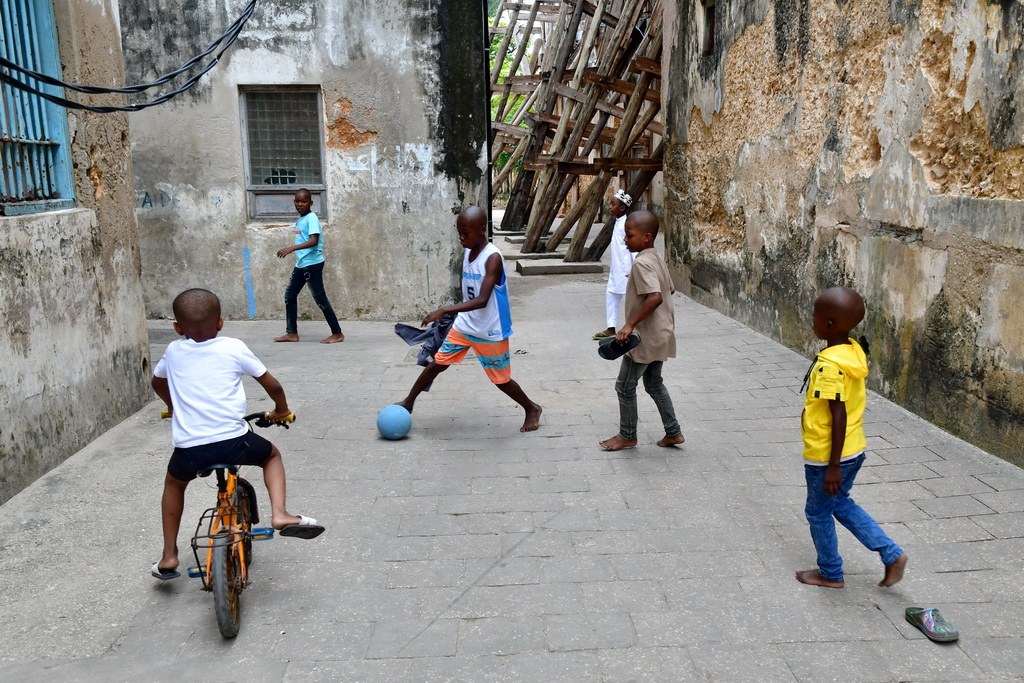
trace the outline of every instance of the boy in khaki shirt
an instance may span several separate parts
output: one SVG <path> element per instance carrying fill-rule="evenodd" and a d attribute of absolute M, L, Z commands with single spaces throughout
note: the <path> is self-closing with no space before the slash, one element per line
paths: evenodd
<path fill-rule="evenodd" d="M 646 392 L 654 399 L 665 429 L 665 436 L 656 444 L 665 447 L 684 443 L 671 399 L 661 377 L 663 361 L 676 356 L 674 321 L 673 286 L 666 264 L 653 245 L 659 229 L 658 217 L 648 211 L 636 211 L 627 217 L 625 243 L 630 252 L 636 254 L 629 278 L 625 298 L 626 324 L 616 333 L 616 343 L 624 344 L 634 331 L 640 336 L 640 344 L 622 357 L 619 375 L 615 386 L 620 408 L 620 433 L 599 443 L 604 449 L 614 451 L 637 446 L 637 417 L 636 386 L 642 376 Z"/>

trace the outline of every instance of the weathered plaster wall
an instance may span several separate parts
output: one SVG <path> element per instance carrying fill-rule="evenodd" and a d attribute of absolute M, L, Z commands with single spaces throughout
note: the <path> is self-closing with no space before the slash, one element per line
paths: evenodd
<path fill-rule="evenodd" d="M 0 414 L 4 415 L 0 436 L 0 503 L 6 500 L 88 442 L 141 407 L 148 398 L 148 352 L 133 201 L 133 188 L 126 116 L 68 112 L 78 208 L 21 217 L 0 217 L 0 318 L 6 331 L 0 338 Z M 116 1 L 89 3 L 58 0 L 55 4 L 64 79 L 84 83 L 120 82 L 122 74 Z"/>
<path fill-rule="evenodd" d="M 454 217 L 466 204 L 487 204 L 486 162 L 487 116 L 482 2 L 471 0 L 315 3 L 289 1 L 260 4 L 239 41 L 196 90 L 160 109 L 132 115 L 132 140 L 147 311 L 150 316 L 170 316 L 170 302 L 181 289 L 204 286 L 220 294 L 226 317 L 249 317 L 244 250 L 248 249 L 256 318 L 284 317 L 283 292 L 295 258 L 276 259 L 276 250 L 293 243 L 292 220 L 273 223 L 249 220 L 244 174 L 239 87 L 249 85 L 320 85 L 323 97 L 326 202 L 325 233 L 325 283 L 334 308 L 341 318 L 411 319 L 451 297 L 461 250 L 454 229 Z M 148 79 L 173 68 L 200 51 L 234 19 L 220 2 L 197 0 L 184 8 L 169 0 L 125 0 L 120 7 L 129 80 Z M 300 295 L 300 316 L 323 320 L 308 294 Z"/>
<path fill-rule="evenodd" d="M 674 44 L 667 54 L 669 141 L 666 176 L 669 243 L 673 264 L 697 297 L 809 354 L 821 346 L 810 333 L 809 308 L 818 291 L 842 283 L 864 293 L 870 314 L 859 330 L 872 342 L 872 387 L 945 427 L 1017 463 L 1024 464 L 1019 446 L 1024 436 L 1024 310 L 1019 305 L 1024 282 L 1024 0 L 719 0 L 716 6 L 716 46 L 710 55 L 701 54 L 702 1 L 681 0 L 672 19 Z"/>

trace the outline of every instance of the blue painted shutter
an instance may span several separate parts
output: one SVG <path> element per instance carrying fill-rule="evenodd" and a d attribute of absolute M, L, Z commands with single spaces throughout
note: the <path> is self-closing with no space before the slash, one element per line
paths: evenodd
<path fill-rule="evenodd" d="M 0 88 L 0 161 L 2 165 L 0 176 L 0 215 L 14 215 L 74 206 L 74 189 L 67 139 L 67 116 L 64 109 L 37 96 L 3 84 Z M 52 0 L 0 0 L 0 55 L 18 66 L 58 78 L 61 74 Z M 17 73 L 8 74 L 36 89 L 63 96 L 62 88 L 44 85 Z"/>

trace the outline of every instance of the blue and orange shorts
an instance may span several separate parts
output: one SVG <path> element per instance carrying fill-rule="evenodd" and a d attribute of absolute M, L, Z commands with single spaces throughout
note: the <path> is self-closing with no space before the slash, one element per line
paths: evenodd
<path fill-rule="evenodd" d="M 489 379 L 496 385 L 505 384 L 511 380 L 511 371 L 508 338 L 497 341 L 490 341 L 461 334 L 454 329 L 450 329 L 438 352 L 434 356 L 434 361 L 439 365 L 449 365 L 461 363 L 469 349 L 473 350 Z"/>

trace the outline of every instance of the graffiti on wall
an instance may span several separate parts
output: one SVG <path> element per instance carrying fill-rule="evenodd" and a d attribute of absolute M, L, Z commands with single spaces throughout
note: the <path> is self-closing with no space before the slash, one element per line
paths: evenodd
<path fill-rule="evenodd" d="M 406 144 L 383 147 L 371 146 L 366 153 L 355 155 L 343 154 L 346 170 L 352 174 L 367 177 L 373 187 L 400 187 L 412 184 L 425 185 L 433 182 L 433 145 L 421 143 L 404 143 Z"/>
<path fill-rule="evenodd" d="M 161 190 L 148 191 L 144 190 L 136 190 L 136 208 L 144 209 L 167 208 L 171 208 L 175 209 L 179 207 L 179 197 L 178 193 Z"/>

